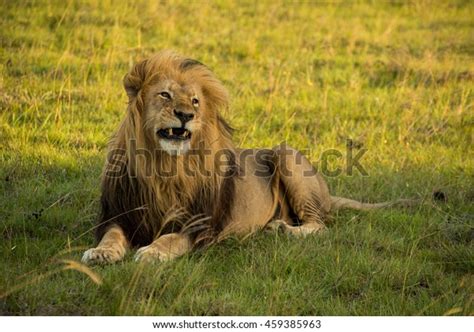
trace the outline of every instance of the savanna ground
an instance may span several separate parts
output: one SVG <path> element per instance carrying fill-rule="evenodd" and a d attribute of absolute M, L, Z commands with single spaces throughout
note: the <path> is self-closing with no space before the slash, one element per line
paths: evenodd
<path fill-rule="evenodd" d="M 473 314 L 474 167 L 473 163 L 474 7 L 471 1 L 355 2 L 340 3 L 322 2 L 300 4 L 264 2 L 231 3 L 134 1 L 1 1 L 0 39 L 0 217 L 1 225 L 0 314 L 9 315 L 412 315 Z M 368 212 L 347 211 L 335 214 L 325 234 L 298 239 L 279 234 L 257 234 L 244 240 L 232 239 L 166 264 L 144 265 L 134 263 L 129 255 L 123 263 L 89 270 L 78 264 L 83 251 L 93 244 L 93 230 L 98 211 L 99 179 L 109 136 L 124 115 L 127 99 L 120 80 L 135 61 L 167 47 L 198 59 L 212 68 L 230 90 L 233 105 L 225 115 L 237 129 L 235 140 L 243 146 L 272 146 L 284 141 L 307 152 L 315 165 L 326 149 L 337 149 L 345 155 L 347 138 L 353 139 L 354 149 L 368 149 L 361 161 L 369 176 L 363 176 L 357 171 L 327 177 L 332 193 L 372 202 L 415 196 L 425 201 L 417 207 Z M 332 158 L 330 168 L 345 167 L 345 158 Z M 431 199 L 434 190 L 440 192 L 435 201 Z"/>

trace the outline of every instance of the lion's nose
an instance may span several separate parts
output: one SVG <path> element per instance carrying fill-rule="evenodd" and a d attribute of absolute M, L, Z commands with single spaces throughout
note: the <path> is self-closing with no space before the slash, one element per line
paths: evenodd
<path fill-rule="evenodd" d="M 192 113 L 188 113 L 176 110 L 174 110 L 174 114 L 183 124 L 183 125 L 187 122 L 193 119 L 194 118 L 194 114 Z"/>

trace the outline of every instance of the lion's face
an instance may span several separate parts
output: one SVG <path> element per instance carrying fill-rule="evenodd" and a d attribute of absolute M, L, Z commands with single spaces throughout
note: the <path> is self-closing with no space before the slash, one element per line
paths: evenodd
<path fill-rule="evenodd" d="M 148 132 L 148 136 L 153 138 L 157 143 L 159 147 L 171 155 L 179 155 L 186 154 L 192 146 L 193 138 L 201 128 L 202 124 L 202 119 L 205 115 L 205 106 L 201 90 L 196 84 L 179 83 L 171 79 L 165 79 L 149 87 L 145 100 L 145 128 Z"/>
<path fill-rule="evenodd" d="M 226 109 L 228 105 L 228 94 L 222 84 L 213 74 L 208 67 L 195 60 L 182 57 L 171 51 L 163 51 L 136 64 L 124 78 L 124 87 L 129 98 L 128 113 L 118 134 L 117 140 L 126 142 L 131 139 L 144 139 L 140 145 L 154 150 L 159 149 L 172 156 L 190 154 L 190 148 L 200 153 L 216 149 L 232 146 L 231 135 L 232 130 L 219 114 L 220 110 Z"/>

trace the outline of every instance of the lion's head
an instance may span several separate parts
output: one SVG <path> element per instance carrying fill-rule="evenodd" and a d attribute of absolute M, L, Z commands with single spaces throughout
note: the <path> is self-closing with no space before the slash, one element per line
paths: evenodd
<path fill-rule="evenodd" d="M 191 149 L 197 147 L 198 143 L 215 143 L 216 145 L 229 136 L 228 129 L 219 116 L 219 111 L 227 107 L 228 103 L 228 93 L 221 83 L 206 66 L 195 60 L 182 57 L 171 51 L 164 51 L 135 65 L 131 71 L 124 77 L 124 86 L 129 98 L 129 112 L 134 121 L 140 121 L 146 146 L 158 148 L 166 152 L 170 155 L 184 155 Z M 208 146 L 212 150 L 214 147 Z"/>

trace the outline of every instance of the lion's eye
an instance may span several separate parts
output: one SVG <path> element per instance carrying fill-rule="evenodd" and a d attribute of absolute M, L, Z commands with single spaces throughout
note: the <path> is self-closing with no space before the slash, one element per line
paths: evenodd
<path fill-rule="evenodd" d="M 194 107 L 198 107 L 199 105 L 199 100 L 196 98 L 192 98 L 192 103 Z"/>
<path fill-rule="evenodd" d="M 171 95 L 167 92 L 165 91 L 163 91 L 159 93 L 159 96 L 165 99 L 169 99 L 167 100 L 171 99 Z"/>

